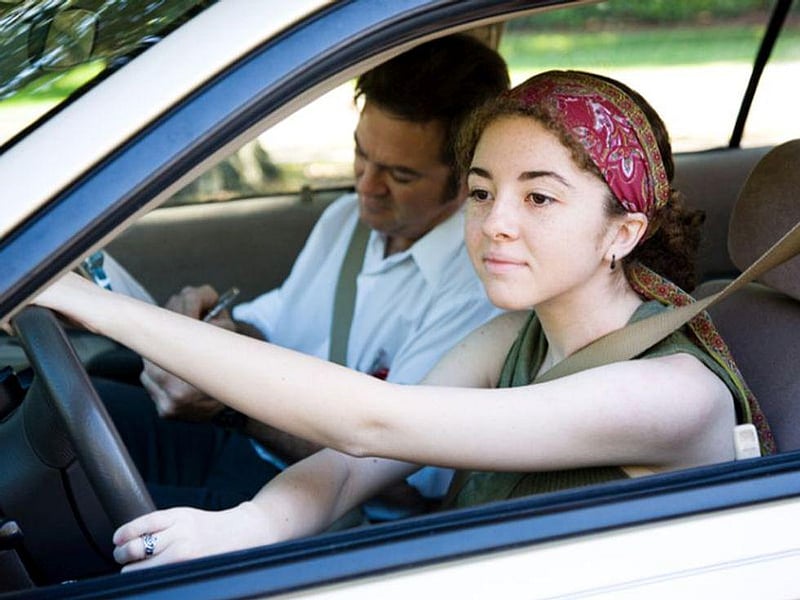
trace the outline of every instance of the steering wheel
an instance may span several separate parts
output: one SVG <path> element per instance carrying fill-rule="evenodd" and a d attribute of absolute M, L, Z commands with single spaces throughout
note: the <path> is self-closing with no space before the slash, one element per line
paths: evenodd
<path fill-rule="evenodd" d="M 3 468 L 3 507 L 8 517 L 21 520 L 27 553 L 40 563 L 51 563 L 55 546 L 61 546 L 61 556 L 80 553 L 80 548 L 88 547 L 111 563 L 108 523 L 115 528 L 141 515 L 156 510 L 154 504 L 115 427 L 64 330 L 52 312 L 42 307 L 29 306 L 14 318 L 14 325 L 33 369 L 34 377 L 22 404 L 12 416 L 0 425 L 0 444 L 6 456 L 14 455 Z M 72 546 L 71 538 L 86 538 Z M 65 575 L 54 571 L 53 578 Z"/>

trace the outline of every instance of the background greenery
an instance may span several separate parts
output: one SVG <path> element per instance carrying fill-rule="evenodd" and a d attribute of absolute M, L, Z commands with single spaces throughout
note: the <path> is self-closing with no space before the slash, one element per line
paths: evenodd
<path fill-rule="evenodd" d="M 619 67 L 698 64 L 712 62 L 752 62 L 775 4 L 775 0 L 650 0 L 602 3 L 566 10 L 551 11 L 516 19 L 508 23 L 501 39 L 500 49 L 512 70 L 532 71 L 542 68 L 600 67 L 604 65 Z M 790 19 L 772 56 L 771 61 L 800 60 L 800 2 L 795 2 Z"/>
<path fill-rule="evenodd" d="M 500 51 L 506 59 L 510 69 L 533 70 L 540 68 L 567 68 L 612 65 L 616 67 L 701 64 L 711 62 L 752 62 L 763 34 L 763 25 L 711 25 L 701 28 L 691 27 L 651 30 L 644 28 L 587 32 L 573 31 L 569 32 L 509 29 L 501 39 Z M 775 49 L 771 61 L 800 60 L 800 29 L 790 29 L 783 32 L 780 45 Z"/>
<path fill-rule="evenodd" d="M 636 24 L 640 25 L 675 22 L 692 23 L 697 24 L 708 23 L 710 19 L 721 20 L 732 18 L 740 18 L 744 15 L 756 13 L 761 15 L 771 12 L 776 0 L 630 0 L 626 2 L 613 2 L 575 8 L 571 10 L 563 10 L 517 19 L 509 25 L 509 30 L 514 31 L 558 28 L 584 28 L 587 24 L 596 26 L 604 24 Z"/>

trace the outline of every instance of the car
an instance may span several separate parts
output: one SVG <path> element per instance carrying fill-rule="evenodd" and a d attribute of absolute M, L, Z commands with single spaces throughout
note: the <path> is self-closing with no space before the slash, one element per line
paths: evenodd
<path fill-rule="evenodd" d="M 0 176 L 3 186 L 0 220 L 0 318 L 15 318 L 21 336 L 2 338 L 0 384 L 0 598 L 191 597 L 196 598 L 481 596 L 549 598 L 708 597 L 799 597 L 800 589 L 800 455 L 792 437 L 800 428 L 800 411 L 793 410 L 791 393 L 800 390 L 792 334 L 800 330 L 797 299 L 781 294 L 783 342 L 741 364 L 773 422 L 781 451 L 777 454 L 382 523 L 120 575 L 110 555 L 112 529 L 153 506 L 111 423 L 92 401 L 93 391 L 82 370 L 91 370 L 94 346 L 83 332 L 64 330 L 48 310 L 23 308 L 40 289 L 102 248 L 127 268 L 159 303 L 182 284 L 212 282 L 219 290 L 237 286 L 245 299 L 281 283 L 320 212 L 353 182 L 348 170 L 354 107 L 350 102 L 353 76 L 428 39 L 468 31 L 531 63 L 508 62 L 517 81 L 531 70 L 588 66 L 621 78 L 644 93 L 667 120 L 676 150 L 676 185 L 708 219 L 698 269 L 704 286 L 735 275 L 743 266 L 728 255 L 728 223 L 749 172 L 800 135 L 794 99 L 800 67 L 800 10 L 793 0 L 676 2 L 519 0 L 278 1 L 0 0 Z M 758 311 L 747 322 L 725 315 L 724 302 L 712 312 L 726 323 L 735 357 L 746 356 L 748 339 L 737 334 L 758 326 Z M 800 171 L 798 164 L 778 164 L 776 179 Z M 713 42 L 718 23 L 730 25 L 725 44 Z M 675 49 L 671 65 L 656 68 L 665 46 Z M 634 46 L 623 46 L 619 31 L 635 30 Z M 701 43 L 700 57 L 679 52 Z M 783 371 L 778 390 L 769 372 Z M 639 20 L 626 25 L 638 5 Z"/>

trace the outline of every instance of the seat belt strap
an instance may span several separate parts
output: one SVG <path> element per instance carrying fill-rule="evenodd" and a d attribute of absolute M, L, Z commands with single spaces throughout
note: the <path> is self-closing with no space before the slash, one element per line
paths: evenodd
<path fill-rule="evenodd" d="M 607 364 L 634 358 L 687 323 L 701 312 L 759 277 L 764 273 L 794 257 L 800 252 L 800 221 L 793 228 L 774 244 L 749 267 L 719 292 L 699 301 L 667 311 L 662 312 L 614 331 L 596 340 L 568 357 L 535 379 L 533 383 L 541 383 Z M 446 507 L 452 505 L 469 478 L 470 470 L 457 470 L 442 504 Z"/>
<path fill-rule="evenodd" d="M 800 251 L 800 221 L 795 226 L 773 245 L 749 267 L 719 292 L 696 302 L 659 313 L 648 318 L 629 324 L 598 339 L 566 358 L 535 379 L 535 383 L 545 382 L 591 368 L 620 361 L 629 360 L 637 356 L 663 339 L 715 303 L 725 298 L 771 269 L 796 256 Z"/>
<path fill-rule="evenodd" d="M 363 264 L 364 257 L 371 230 L 359 218 L 353 233 L 340 270 L 335 293 L 330 335 L 329 354 L 329 360 L 346 367 L 349 338 L 356 300 L 357 278 Z"/>

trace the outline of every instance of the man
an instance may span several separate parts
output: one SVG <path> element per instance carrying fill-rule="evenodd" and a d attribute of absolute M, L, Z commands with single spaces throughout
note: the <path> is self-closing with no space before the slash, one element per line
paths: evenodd
<path fill-rule="evenodd" d="M 487 299 L 464 250 L 461 207 L 467 190 L 455 167 L 454 138 L 461 120 L 477 105 L 508 88 L 508 75 L 502 59 L 492 50 L 469 36 L 452 36 L 424 44 L 360 76 L 356 88 L 356 99 L 363 102 L 354 136 L 356 191 L 337 200 L 321 216 L 283 286 L 233 309 L 233 322 L 225 311 L 211 322 L 322 358 L 331 358 L 331 335 L 344 347 L 338 361 L 349 367 L 400 383 L 416 383 L 464 335 L 498 313 Z M 159 507 L 186 505 L 215 509 L 235 505 L 256 492 L 276 472 L 261 461 L 266 457 L 279 469 L 319 449 L 314 445 L 252 421 L 244 424 L 245 432 L 260 442 L 255 446 L 238 433 L 187 421 L 233 422 L 238 419 L 216 401 L 147 361 L 140 380 L 154 401 L 160 419 L 152 413 L 152 427 L 144 434 L 138 407 L 117 390 L 100 389 Z M 344 276 L 343 263 L 358 229 L 363 228 L 366 247 L 347 259 L 356 263 L 352 322 L 343 340 L 331 332 L 338 289 Z M 193 318 L 202 318 L 219 298 L 213 288 L 185 288 L 166 305 Z M 409 481 L 430 499 L 442 496 L 451 472 L 426 467 Z"/>

